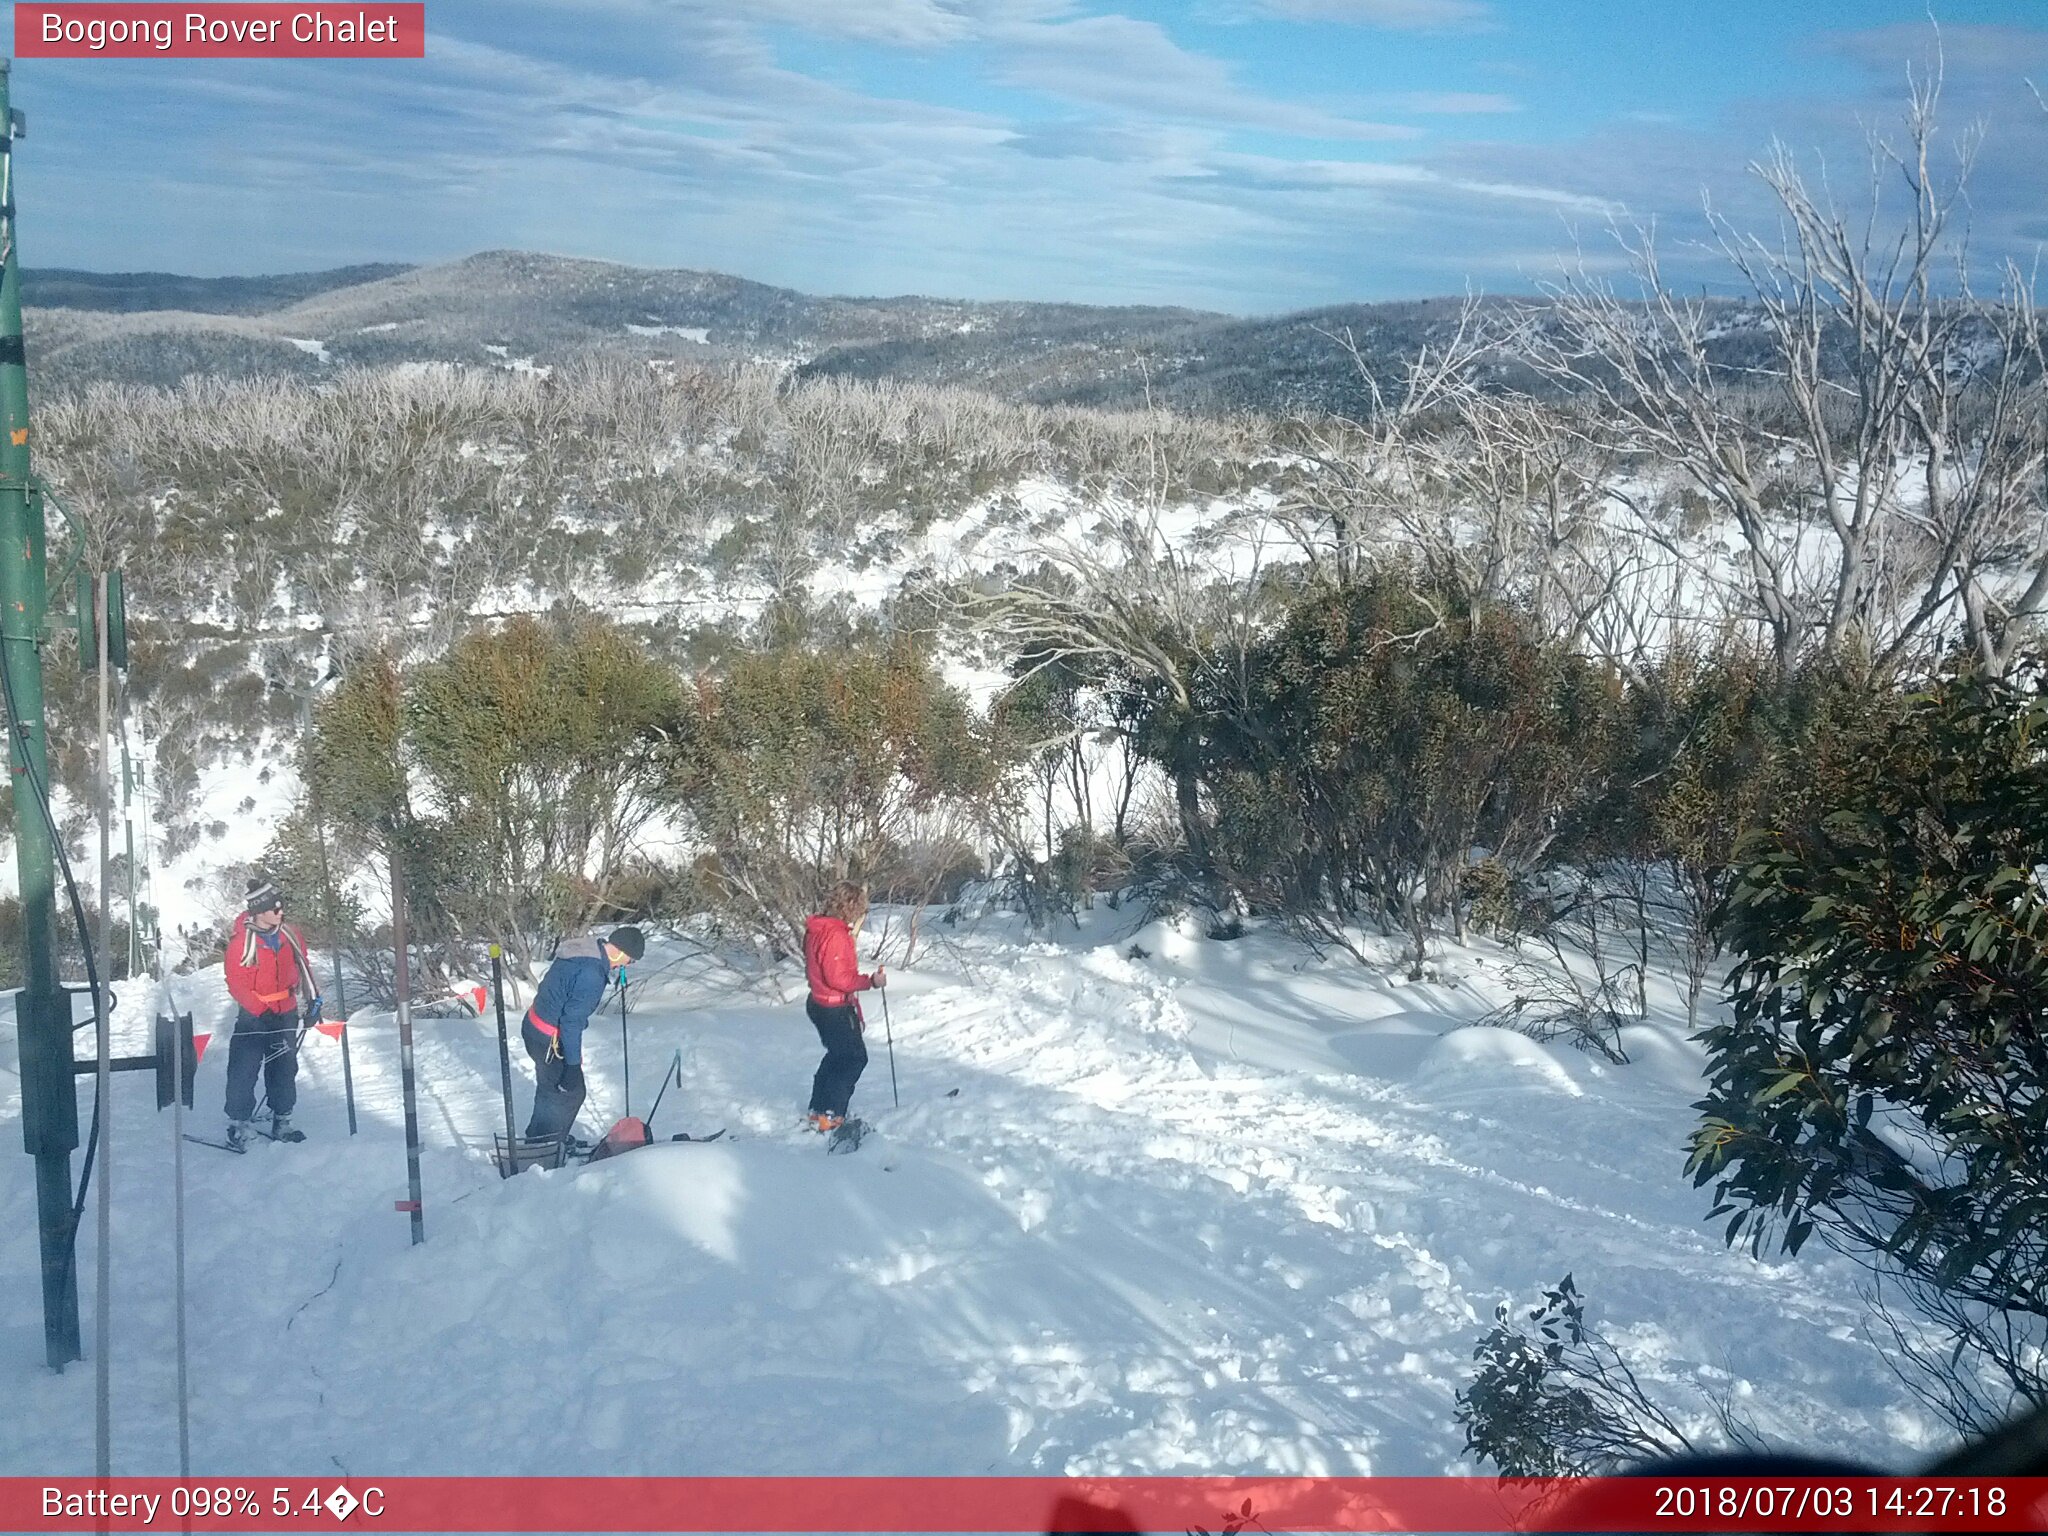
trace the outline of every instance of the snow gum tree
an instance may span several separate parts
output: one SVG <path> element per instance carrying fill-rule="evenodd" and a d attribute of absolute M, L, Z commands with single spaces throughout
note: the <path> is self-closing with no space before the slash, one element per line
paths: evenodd
<path fill-rule="evenodd" d="M 1871 137 L 1867 190 L 1845 206 L 1782 145 L 1751 168 L 1779 205 L 1779 229 L 1757 234 L 1715 217 L 1718 250 L 1743 290 L 1734 312 L 1757 330 L 1758 355 L 1739 359 L 1727 349 L 1728 310 L 1667 280 L 1649 230 L 1617 234 L 1630 275 L 1622 289 L 1584 271 L 1571 272 L 1530 314 L 1520 353 L 1540 372 L 1590 405 L 1611 447 L 1667 466 L 1736 531 L 1736 616 L 1788 672 L 1816 652 L 1863 655 L 1877 674 L 1924 664 L 1958 641 L 1991 673 L 2013 666 L 2048 614 L 2048 478 L 2048 349 L 2032 274 L 2010 267 L 1996 274 L 1996 295 L 1976 295 L 1967 239 L 1967 180 L 1978 139 L 1964 134 L 1949 157 L 1936 125 L 1939 71 L 1912 89 L 1901 133 Z M 1641 537 L 1668 539 L 1653 517 L 1635 507 Z"/>

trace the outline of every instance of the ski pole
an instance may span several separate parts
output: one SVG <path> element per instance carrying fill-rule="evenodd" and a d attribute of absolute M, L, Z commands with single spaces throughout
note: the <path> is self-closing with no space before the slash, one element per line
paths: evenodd
<path fill-rule="evenodd" d="M 509 1057 L 509 1044 L 503 990 L 501 945 L 491 942 L 489 949 L 492 971 L 498 1037 L 508 1160 L 514 1160 L 518 1144 L 514 1115 L 512 1082 Z"/>
<path fill-rule="evenodd" d="M 897 1089 L 897 1080 L 895 1059 L 893 1047 L 893 1034 L 886 994 L 886 986 L 881 990 L 881 997 L 885 1023 L 885 1037 L 888 1047 L 892 1088 L 892 1098 L 895 1107 L 900 1108 L 900 1095 Z"/>
<path fill-rule="evenodd" d="M 672 1079 L 680 1087 L 682 1054 L 680 1047 L 675 1053 L 670 1069 L 665 1074 L 659 1091 L 645 1122 L 651 1139 L 654 1120 L 661 1101 Z"/>

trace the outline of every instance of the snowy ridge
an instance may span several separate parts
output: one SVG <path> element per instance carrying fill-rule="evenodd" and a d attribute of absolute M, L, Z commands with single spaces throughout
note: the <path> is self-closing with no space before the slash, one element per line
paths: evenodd
<path fill-rule="evenodd" d="M 313 1140 L 236 1158 L 188 1147 L 196 1471 L 212 1473 L 1314 1473 L 1466 1473 L 1451 1401 L 1497 1300 L 1527 1300 L 1570 1267 L 1657 1396 L 1699 1426 L 1720 1397 L 1777 1442 L 1901 1460 L 1941 1435 L 1910 1409 L 1862 1327 L 1853 1267 L 1810 1252 L 1795 1267 L 1725 1250 L 1678 1170 L 1701 1063 L 1663 995 L 1622 1068 L 1466 1022 L 1502 999 L 1497 952 L 1453 949 L 1451 982 L 1400 984 L 1350 962 L 1322 966 L 1261 931 L 1229 944 L 1104 912 L 1061 940 L 1032 937 L 1003 915 L 928 943 L 868 1008 L 871 1062 L 853 1104 L 880 1132 L 855 1157 L 831 1158 L 796 1125 L 818 1049 L 796 999 L 769 999 L 670 941 L 658 941 L 633 979 L 633 1110 L 645 1114 L 664 1064 L 680 1048 L 685 1077 L 663 1100 L 655 1133 L 729 1131 L 713 1146 L 662 1145 L 601 1165 L 498 1180 L 487 1147 L 503 1120 L 491 1018 L 417 1021 L 427 1244 L 408 1248 L 395 1030 L 389 1017 L 359 1014 L 351 1026 L 363 1135 L 346 1137 L 336 1046 L 308 1038 L 298 1119 Z M 116 1472 L 161 1473 L 173 1463 L 168 1140 L 143 1079 L 116 1080 Z M 0 1424 L 0 1472 L 79 1471 L 91 1465 L 91 1372 L 45 1373 L 32 1310 L 0 1322 L 0 1375 L 20 1409 Z M 587 1035 L 588 1135 L 625 1109 L 616 1006 Z M 22 1293 L 35 1281 L 32 1193 L 19 1177 L 0 1189 L 0 1276 Z M 217 970 L 176 983 L 205 1028 L 227 1015 Z M 218 1041 L 200 1071 L 196 1127 L 215 1125 L 226 1053 Z M 903 1106 L 891 1109 L 885 1030 L 893 1031 Z M 515 1107 L 522 1120 L 532 1090 L 515 1040 Z M 19 1114 L 15 1084 L 0 1079 L 0 1123 Z M 79 1259 L 90 1308 L 90 1226 Z M 123 1000 L 129 1032 L 146 1006 Z"/>

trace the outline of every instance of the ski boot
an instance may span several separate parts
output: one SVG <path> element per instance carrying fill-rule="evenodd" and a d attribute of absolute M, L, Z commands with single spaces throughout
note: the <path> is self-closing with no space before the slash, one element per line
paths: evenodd
<path fill-rule="evenodd" d="M 807 1117 L 808 1128 L 814 1133 L 829 1134 L 838 1130 L 842 1123 L 842 1117 L 827 1113 L 812 1112 Z"/>
<path fill-rule="evenodd" d="M 231 1120 L 228 1124 L 225 1138 L 227 1147 L 237 1152 L 247 1152 L 252 1133 L 252 1123 L 247 1120 Z"/>
<path fill-rule="evenodd" d="M 273 1114 L 270 1138 L 279 1142 L 295 1143 L 306 1141 L 305 1132 L 294 1129 L 291 1124 L 291 1117 L 287 1114 Z"/>

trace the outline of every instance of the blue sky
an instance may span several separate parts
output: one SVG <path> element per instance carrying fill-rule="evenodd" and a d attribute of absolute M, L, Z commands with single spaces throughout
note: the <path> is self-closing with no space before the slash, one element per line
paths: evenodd
<path fill-rule="evenodd" d="M 1702 195 L 1745 223 L 1771 218 L 1747 164 L 1778 138 L 1826 169 L 1845 200 L 1863 190 L 1868 130 L 1896 125 L 1909 73 L 1942 50 L 1948 138 L 1981 130 L 1969 202 L 1977 257 L 2031 262 L 2048 235 L 2048 118 L 2027 82 L 2048 90 L 2048 0 L 1936 0 L 1822 4 L 1759 0 L 762 0 L 430 0 L 425 61 L 19 61 L 13 90 L 33 129 L 17 160 L 25 263 L 221 275 L 383 260 L 432 262 L 501 246 L 727 272 L 816 292 L 1182 304 L 1260 314 L 1346 300 L 1530 289 L 1576 248 L 1595 267 L 1611 259 L 1611 224 L 1655 221 L 1676 272 L 1710 284 L 1718 273 L 1698 241 Z"/>

